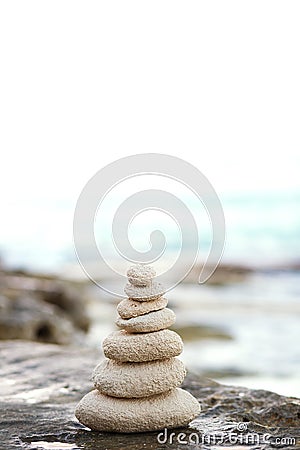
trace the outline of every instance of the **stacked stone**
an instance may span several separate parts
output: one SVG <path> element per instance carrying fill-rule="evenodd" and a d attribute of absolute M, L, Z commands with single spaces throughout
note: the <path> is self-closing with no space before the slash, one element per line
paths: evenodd
<path fill-rule="evenodd" d="M 77 406 L 75 414 L 79 421 L 93 430 L 116 432 L 138 432 L 180 427 L 186 425 L 200 413 L 199 403 L 192 395 L 178 387 L 182 382 L 186 373 L 183 363 L 176 357 L 183 351 L 183 344 L 179 335 L 175 332 L 167 329 L 176 319 L 174 312 L 167 307 L 167 301 L 164 297 L 164 287 L 154 280 L 155 272 L 152 267 L 144 265 L 131 266 L 127 273 L 128 281 L 124 291 L 128 297 L 117 305 L 119 316 L 115 324 L 122 330 L 111 333 L 103 342 L 103 349 L 106 359 L 96 367 L 92 377 L 95 389 L 84 397 Z"/>

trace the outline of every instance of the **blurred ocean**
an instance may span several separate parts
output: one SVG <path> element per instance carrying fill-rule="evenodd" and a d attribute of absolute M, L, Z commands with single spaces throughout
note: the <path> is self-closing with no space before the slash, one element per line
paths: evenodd
<path fill-rule="evenodd" d="M 254 266 L 260 265 L 293 264 L 300 261 L 300 191 L 292 192 L 267 193 L 263 192 L 220 195 L 224 210 L 226 222 L 226 244 L 223 262 L 238 263 Z M 50 199 L 31 201 L 25 198 L 16 203 L 12 203 L 2 216 L 0 228 L 0 254 L 8 266 L 29 268 L 36 271 L 60 272 L 65 265 L 76 261 L 72 238 L 73 215 L 76 202 L 71 199 Z M 159 216 L 149 218 L 146 213 L 139 216 L 131 234 L 131 242 L 142 250 L 147 248 L 149 234 L 156 228 L 162 228 L 166 235 L 169 254 L 178 251 L 180 243 L 174 223 Z M 204 210 L 191 198 L 187 202 L 196 214 L 200 232 L 200 250 L 204 255 L 208 251 L 211 241 L 210 225 Z M 110 258 L 112 208 L 108 202 L 97 216 L 100 226 L 101 244 Z"/>
<path fill-rule="evenodd" d="M 257 269 L 242 280 L 222 285 L 204 285 L 190 284 L 180 285 L 168 294 L 169 304 L 176 311 L 178 332 L 182 332 L 185 343 L 183 358 L 189 369 L 225 382 L 272 390 L 282 394 L 300 396 L 300 275 L 300 191 L 272 193 L 259 192 L 221 195 L 226 221 L 226 245 L 223 262 L 237 265 L 241 264 Z M 66 199 L 34 202 L 23 199 L 19 204 L 12 204 L 1 220 L 0 251 L 6 266 L 27 269 L 39 272 L 51 272 L 63 276 L 75 270 L 84 279 L 85 275 L 81 270 L 75 256 L 72 239 L 73 214 L 76 202 Z M 107 333 L 114 329 L 116 298 L 108 300 L 98 288 L 92 285 L 88 306 L 93 323 L 87 339 L 89 345 L 98 346 Z M 144 241 L 154 229 L 163 229 L 167 238 L 169 256 L 179 251 L 178 231 L 170 221 L 141 214 L 131 233 L 131 242 L 142 250 L 147 248 Z M 110 249 L 112 209 L 108 203 L 97 217 L 96 228 L 100 234 L 101 246 L 107 250 L 107 258 L 114 257 Z M 198 211 L 199 206 L 189 199 L 192 208 L 196 210 L 201 235 L 200 250 L 204 255 L 210 247 L 210 228 L 204 211 Z M 209 330 L 200 336 L 199 330 Z"/>

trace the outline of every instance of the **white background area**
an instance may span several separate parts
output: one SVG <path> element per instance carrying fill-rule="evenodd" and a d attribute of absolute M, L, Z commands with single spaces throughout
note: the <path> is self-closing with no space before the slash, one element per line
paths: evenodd
<path fill-rule="evenodd" d="M 1 69 L 0 73 L 1 165 L 0 189 L 4 209 L 11 202 L 21 203 L 27 199 L 76 199 L 83 186 L 94 173 L 108 163 L 123 156 L 146 152 L 162 152 L 185 158 L 204 172 L 217 190 L 287 189 L 299 187 L 300 61 L 299 57 L 300 31 L 299 22 L 300 6 L 298 1 L 209 2 L 141 1 L 84 2 L 80 1 L 2 1 L 0 7 Z"/>

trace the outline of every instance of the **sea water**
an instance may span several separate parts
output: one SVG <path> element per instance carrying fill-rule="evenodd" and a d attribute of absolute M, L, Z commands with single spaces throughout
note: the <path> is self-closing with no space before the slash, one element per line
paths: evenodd
<path fill-rule="evenodd" d="M 254 266 L 268 264 L 288 264 L 300 261 L 300 191 L 273 193 L 260 192 L 224 194 L 220 196 L 224 211 L 226 223 L 226 244 L 223 261 L 240 263 Z M 76 262 L 72 233 L 75 199 L 50 199 L 42 201 L 24 199 L 18 203 L 12 204 L 1 214 L 0 253 L 7 264 L 13 267 L 23 267 L 42 272 L 59 271 L 64 264 Z M 133 221 L 133 231 L 130 235 L 131 242 L 142 250 L 149 248 L 149 234 L 155 229 L 162 229 L 166 236 L 168 254 L 179 252 L 181 243 L 178 237 L 178 231 L 172 220 L 159 215 L 156 211 L 151 219 L 146 215 L 140 214 L 136 226 Z M 204 208 L 195 204 L 195 200 L 192 196 L 188 201 L 192 212 L 196 213 L 200 239 L 200 251 L 204 254 L 208 252 L 212 237 L 210 223 Z M 110 257 L 109 251 L 113 246 L 111 240 L 111 221 L 112 217 L 109 203 L 97 219 L 100 227 L 99 246 L 108 250 L 107 256 Z"/>
<path fill-rule="evenodd" d="M 262 193 L 221 194 L 226 221 L 227 240 L 223 260 L 228 263 L 241 264 L 257 269 L 242 281 L 218 286 L 190 284 L 178 287 L 167 295 L 176 312 L 178 324 L 188 326 L 210 326 L 222 330 L 232 338 L 227 340 L 212 336 L 186 343 L 183 357 L 189 369 L 231 383 L 270 389 L 283 394 L 300 396 L 300 282 L 299 271 L 295 270 L 300 260 L 300 192 Z M 12 207 L 1 220 L 0 252 L 6 265 L 17 268 L 23 268 L 40 272 L 50 272 L 64 275 L 70 268 L 78 268 L 72 241 L 72 224 L 75 201 L 55 201 L 35 202 L 25 201 Z M 95 286 L 95 301 L 93 306 L 97 311 L 88 339 L 90 345 L 99 345 L 99 339 L 111 330 L 115 312 L 115 305 L 106 304 Z M 146 220 L 135 225 L 133 244 L 142 245 L 152 228 L 159 228 L 160 222 Z M 165 222 L 164 227 L 171 253 L 181 251 L 173 228 Z M 201 224 L 201 251 L 207 252 L 210 245 L 211 232 L 206 223 Z M 107 223 L 107 233 L 102 234 L 102 245 L 107 245 L 112 237 Z M 102 211 L 104 223 L 110 216 Z"/>

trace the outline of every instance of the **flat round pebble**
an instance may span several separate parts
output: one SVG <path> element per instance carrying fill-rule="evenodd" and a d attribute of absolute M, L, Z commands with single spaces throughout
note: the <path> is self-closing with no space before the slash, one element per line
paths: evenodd
<path fill-rule="evenodd" d="M 82 424 L 95 431 L 100 431 L 126 433 L 140 432 L 160 430 L 166 428 L 171 428 L 184 427 L 200 413 L 200 406 L 197 400 L 189 393 L 179 388 L 175 388 L 169 392 L 144 398 L 134 399 L 117 398 L 101 394 L 98 390 L 94 390 L 84 396 L 77 406 L 75 411 L 75 415 Z"/>
<path fill-rule="evenodd" d="M 128 297 L 134 300 L 143 302 L 144 301 L 151 301 L 157 299 L 162 296 L 163 296 L 165 292 L 165 288 L 162 284 L 158 282 L 153 281 L 147 286 L 135 286 L 129 283 L 127 283 L 124 289 L 125 292 Z"/>
<path fill-rule="evenodd" d="M 172 310 L 168 308 L 163 309 L 158 311 L 151 312 L 147 314 L 137 317 L 129 319 L 118 318 L 116 322 L 117 326 L 129 332 L 134 333 L 144 333 L 156 331 L 165 329 L 174 324 L 176 320 L 175 314 Z"/>
<path fill-rule="evenodd" d="M 162 393 L 170 390 L 178 386 L 182 383 L 186 373 L 183 362 L 177 358 L 172 358 L 168 359 L 141 363 L 122 363 L 107 359 L 102 362 L 95 368 L 92 378 L 95 386 L 102 394 L 122 398 L 139 398 Z"/>
<path fill-rule="evenodd" d="M 124 319 L 128 319 L 146 314 L 150 312 L 160 310 L 166 307 L 168 303 L 167 299 L 163 297 L 159 297 L 161 298 L 154 300 L 145 302 L 141 302 L 130 299 L 125 299 L 118 304 L 117 309 L 118 314 Z"/>
<path fill-rule="evenodd" d="M 169 358 L 177 356 L 183 351 L 183 343 L 181 338 L 176 332 L 169 330 L 164 330 L 147 333 L 132 333 L 134 334 L 129 333 L 124 330 L 113 332 L 105 338 L 102 345 L 104 354 L 107 358 L 122 362 L 143 362 Z"/>
<path fill-rule="evenodd" d="M 141 264 L 138 264 L 130 267 L 127 272 L 128 281 L 132 284 L 136 286 L 146 286 L 150 284 L 152 280 L 156 275 L 156 273 L 154 269 L 150 266 Z"/>

